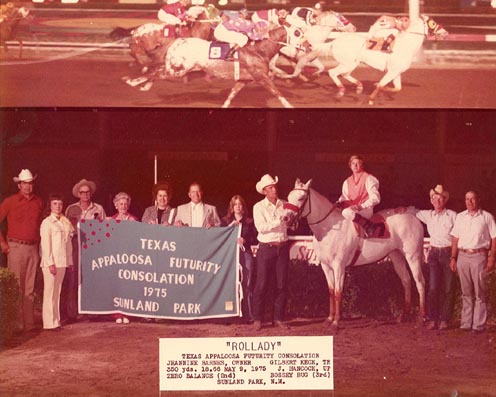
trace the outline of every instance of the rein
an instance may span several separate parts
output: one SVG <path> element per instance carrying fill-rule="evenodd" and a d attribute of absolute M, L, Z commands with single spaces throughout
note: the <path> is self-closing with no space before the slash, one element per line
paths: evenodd
<path fill-rule="evenodd" d="M 311 213 L 312 212 L 311 199 L 309 202 L 311 192 L 312 191 L 308 190 L 298 188 L 293 190 L 299 190 L 303 191 L 308 192 L 308 193 L 305 200 L 300 208 L 296 211 L 299 218 L 304 217 L 304 218 L 308 217 Z M 330 209 L 326 214 L 326 215 L 317 221 L 315 222 L 307 222 L 309 226 L 314 225 L 316 225 L 322 222 L 333 212 L 336 207 L 333 203 Z M 305 205 L 308 201 L 309 205 L 309 209 L 307 214 L 303 216 L 303 209 Z M 291 209 L 294 211 L 295 206 L 287 202 L 286 207 L 287 208 Z"/>

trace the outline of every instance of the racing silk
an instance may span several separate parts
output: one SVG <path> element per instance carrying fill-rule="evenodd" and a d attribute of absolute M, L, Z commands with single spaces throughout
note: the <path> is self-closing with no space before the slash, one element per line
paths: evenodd
<path fill-rule="evenodd" d="M 253 13 L 251 18 L 253 23 L 264 22 L 278 26 L 280 25 L 279 21 L 279 17 L 278 10 L 276 9 L 270 9 L 266 10 L 260 10 L 256 11 Z"/>
<path fill-rule="evenodd" d="M 314 18 L 314 14 L 313 16 L 314 11 L 312 8 L 306 7 L 295 7 L 292 11 L 288 18 L 290 18 L 289 23 L 298 27 L 301 28 L 311 25 L 315 23 Z"/>
<path fill-rule="evenodd" d="M 159 20 L 168 25 L 176 25 L 180 24 L 185 20 L 187 16 L 185 7 L 179 2 L 172 4 L 167 4 L 162 7 L 159 11 L 157 16 Z"/>
<path fill-rule="evenodd" d="M 363 208 L 370 208 L 380 203 L 379 182 L 374 176 L 364 171 L 356 182 L 352 175 L 343 182 L 342 194 L 338 201 L 341 202 L 345 202 L 347 206 L 359 205 Z"/>
<path fill-rule="evenodd" d="M 379 18 L 376 21 L 370 28 L 368 34 L 368 38 L 385 38 L 392 34 L 393 36 L 397 35 L 399 31 L 398 26 L 398 22 L 396 17 L 388 15 L 384 15 Z"/>

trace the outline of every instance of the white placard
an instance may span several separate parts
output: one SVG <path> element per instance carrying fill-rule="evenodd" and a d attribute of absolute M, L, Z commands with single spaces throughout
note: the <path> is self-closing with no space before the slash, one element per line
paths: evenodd
<path fill-rule="evenodd" d="M 159 346 L 160 391 L 227 390 L 334 390 L 333 363 L 333 336 L 288 336 L 280 337 L 206 338 L 193 339 L 189 338 L 160 338 Z"/>

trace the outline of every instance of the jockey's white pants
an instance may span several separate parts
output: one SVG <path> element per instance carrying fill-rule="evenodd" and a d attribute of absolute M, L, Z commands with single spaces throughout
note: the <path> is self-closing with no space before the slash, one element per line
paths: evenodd
<path fill-rule="evenodd" d="M 176 25 L 181 24 L 182 21 L 174 15 L 167 13 L 162 9 L 158 12 L 157 16 L 159 20 L 168 25 Z"/>
<path fill-rule="evenodd" d="M 369 208 L 362 209 L 361 211 L 355 211 L 350 208 L 352 207 L 348 207 L 348 208 L 343 209 L 342 214 L 345 219 L 353 220 L 355 213 L 357 213 L 362 216 L 368 219 L 372 218 L 373 212 L 373 207 Z"/>
<path fill-rule="evenodd" d="M 240 32 L 232 31 L 225 28 L 223 24 L 219 24 L 214 31 L 214 36 L 217 40 L 229 43 L 230 44 L 236 44 L 240 47 L 244 47 L 248 41 L 248 37 Z"/>

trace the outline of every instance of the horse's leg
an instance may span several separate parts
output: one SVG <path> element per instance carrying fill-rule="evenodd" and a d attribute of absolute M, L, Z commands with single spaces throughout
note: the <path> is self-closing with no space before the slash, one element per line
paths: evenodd
<path fill-rule="evenodd" d="M 333 266 L 335 281 L 335 290 L 334 294 L 335 304 L 335 314 L 333 324 L 333 328 L 338 329 L 341 316 L 341 306 L 343 294 L 344 280 L 345 273 L 345 269 L 342 261 L 333 260 Z"/>
<path fill-rule="evenodd" d="M 310 63 L 318 69 L 317 72 L 314 73 L 315 75 L 320 74 L 325 71 L 325 67 L 322 62 L 321 62 L 319 58 L 316 58 Z"/>
<path fill-rule="evenodd" d="M 363 91 L 363 84 L 357 79 L 352 76 L 351 77 L 351 73 L 347 73 L 343 74 L 343 78 L 344 78 L 348 81 L 356 86 L 356 94 L 360 95 Z"/>
<path fill-rule="evenodd" d="M 369 97 L 369 105 L 373 105 L 374 101 L 381 90 L 385 90 L 386 85 L 397 78 L 401 75 L 401 72 L 398 72 L 390 69 L 377 84 L 377 86 L 373 92 Z M 400 90 L 401 88 L 401 82 L 400 84 Z"/>
<path fill-rule="evenodd" d="M 405 258 L 410 268 L 413 278 L 414 278 L 419 297 L 419 315 L 417 321 L 418 325 L 422 324 L 425 317 L 425 282 L 422 270 L 423 257 L 421 252 L 419 253 L 415 252 L 413 253 L 405 253 Z"/>
<path fill-rule="evenodd" d="M 401 91 L 402 87 L 401 78 L 401 74 L 397 76 L 392 80 L 393 84 L 393 87 L 383 87 L 382 91 L 386 91 L 395 93 Z"/>
<path fill-rule="evenodd" d="M 340 75 L 345 74 L 349 74 L 355 69 L 356 65 L 352 67 L 342 64 L 338 64 L 337 66 L 333 68 L 328 70 L 328 74 L 329 76 L 333 81 L 337 87 L 338 88 L 338 92 L 336 95 L 338 98 L 344 96 L 345 91 L 345 87 L 344 86 L 339 78 Z"/>
<path fill-rule="evenodd" d="M 404 305 L 403 318 L 411 314 L 412 301 L 411 296 L 412 289 L 411 288 L 411 278 L 410 273 L 408 270 L 408 265 L 404 257 L 400 251 L 394 249 L 389 255 L 396 273 L 399 277 L 403 286 L 404 292 Z"/>
<path fill-rule="evenodd" d="M 289 102 L 282 94 L 271 79 L 266 75 L 264 75 L 259 82 L 260 83 L 271 93 L 278 98 L 278 99 L 285 108 L 293 108 L 293 107 Z"/>
<path fill-rule="evenodd" d="M 331 268 L 322 262 L 321 266 L 327 281 L 329 296 L 329 314 L 325 322 L 327 324 L 332 324 L 334 320 L 335 312 L 334 285 L 334 274 Z"/>
<path fill-rule="evenodd" d="M 231 90 L 231 91 L 228 97 L 222 106 L 222 108 L 227 108 L 230 106 L 231 102 L 234 98 L 239 92 L 239 91 L 247 84 L 241 81 L 237 81 Z"/>
<path fill-rule="evenodd" d="M 318 56 L 318 52 L 316 51 L 311 51 L 301 57 L 300 57 L 295 67 L 295 69 L 292 75 L 289 75 L 290 78 L 294 78 L 299 76 L 302 72 L 304 67 L 309 63 L 314 61 Z"/>

